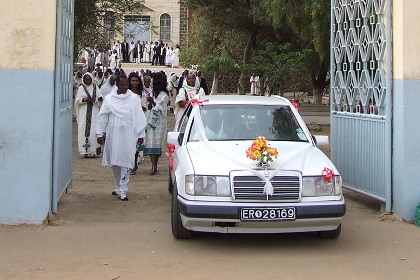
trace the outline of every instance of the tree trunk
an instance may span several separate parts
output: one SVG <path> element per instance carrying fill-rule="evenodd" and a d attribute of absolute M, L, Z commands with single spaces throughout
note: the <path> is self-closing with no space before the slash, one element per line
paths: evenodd
<path fill-rule="evenodd" d="M 322 88 L 316 87 L 318 88 L 314 88 L 313 95 L 313 103 L 316 104 L 322 104 L 322 99 L 324 88 Z"/>
<path fill-rule="evenodd" d="M 238 87 L 238 94 L 243 95 L 245 95 L 246 82 L 246 78 L 244 74 L 245 73 L 241 73 L 239 80 Z"/>
<path fill-rule="evenodd" d="M 256 43 L 256 41 L 257 31 L 253 30 L 250 34 L 248 42 L 243 54 L 243 65 L 248 64 L 250 60 L 251 56 L 251 53 Z M 245 95 L 246 89 L 246 82 L 247 78 L 245 77 L 244 73 L 241 73 L 238 84 L 238 90 L 240 95 Z"/>
<path fill-rule="evenodd" d="M 212 96 L 214 94 L 218 94 L 219 92 L 220 76 L 220 72 L 215 72 L 213 75 L 213 79 L 211 92 Z"/>

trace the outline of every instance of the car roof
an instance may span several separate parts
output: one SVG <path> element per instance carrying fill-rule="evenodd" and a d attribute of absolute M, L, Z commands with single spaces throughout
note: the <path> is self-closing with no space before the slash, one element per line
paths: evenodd
<path fill-rule="evenodd" d="M 277 105 L 290 106 L 290 101 L 284 97 L 276 96 L 261 96 L 239 95 L 207 95 L 200 98 L 203 102 L 203 105 L 209 104 L 209 105 L 213 104 L 240 105 L 252 104 L 257 105 Z"/>

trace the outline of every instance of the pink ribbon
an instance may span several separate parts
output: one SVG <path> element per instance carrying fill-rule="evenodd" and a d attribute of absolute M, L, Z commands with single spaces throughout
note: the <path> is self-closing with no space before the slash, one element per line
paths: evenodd
<path fill-rule="evenodd" d="M 170 157 L 170 166 L 169 166 L 171 171 L 173 171 L 174 167 L 174 157 L 175 145 L 173 144 L 167 144 L 168 152 L 165 152 L 165 155 Z"/>

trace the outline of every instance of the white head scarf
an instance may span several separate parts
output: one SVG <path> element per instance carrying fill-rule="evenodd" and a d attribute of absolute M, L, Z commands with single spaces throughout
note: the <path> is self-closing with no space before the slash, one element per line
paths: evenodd
<path fill-rule="evenodd" d="M 117 89 L 117 88 L 116 84 L 112 85 L 110 84 L 110 80 L 111 76 L 116 76 L 113 74 L 106 79 L 105 83 L 101 88 L 100 90 L 103 98 L 104 100 L 106 96 L 110 94 L 113 89 Z"/>
<path fill-rule="evenodd" d="M 200 82 L 196 74 L 192 72 L 190 72 L 184 79 L 182 87 L 189 93 L 189 92 L 194 91 L 198 91 L 200 88 Z M 188 81 L 187 83 L 188 77 L 190 75 L 194 75 L 196 79 L 195 80 L 195 85 L 193 86 L 188 85 Z"/>

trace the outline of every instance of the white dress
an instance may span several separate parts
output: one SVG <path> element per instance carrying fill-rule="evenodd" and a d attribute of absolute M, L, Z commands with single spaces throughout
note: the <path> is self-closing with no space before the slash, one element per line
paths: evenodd
<path fill-rule="evenodd" d="M 180 50 L 179 48 L 175 48 L 175 50 L 173 52 L 173 62 L 172 67 L 176 67 L 175 68 L 179 67 L 179 58 Z"/>

